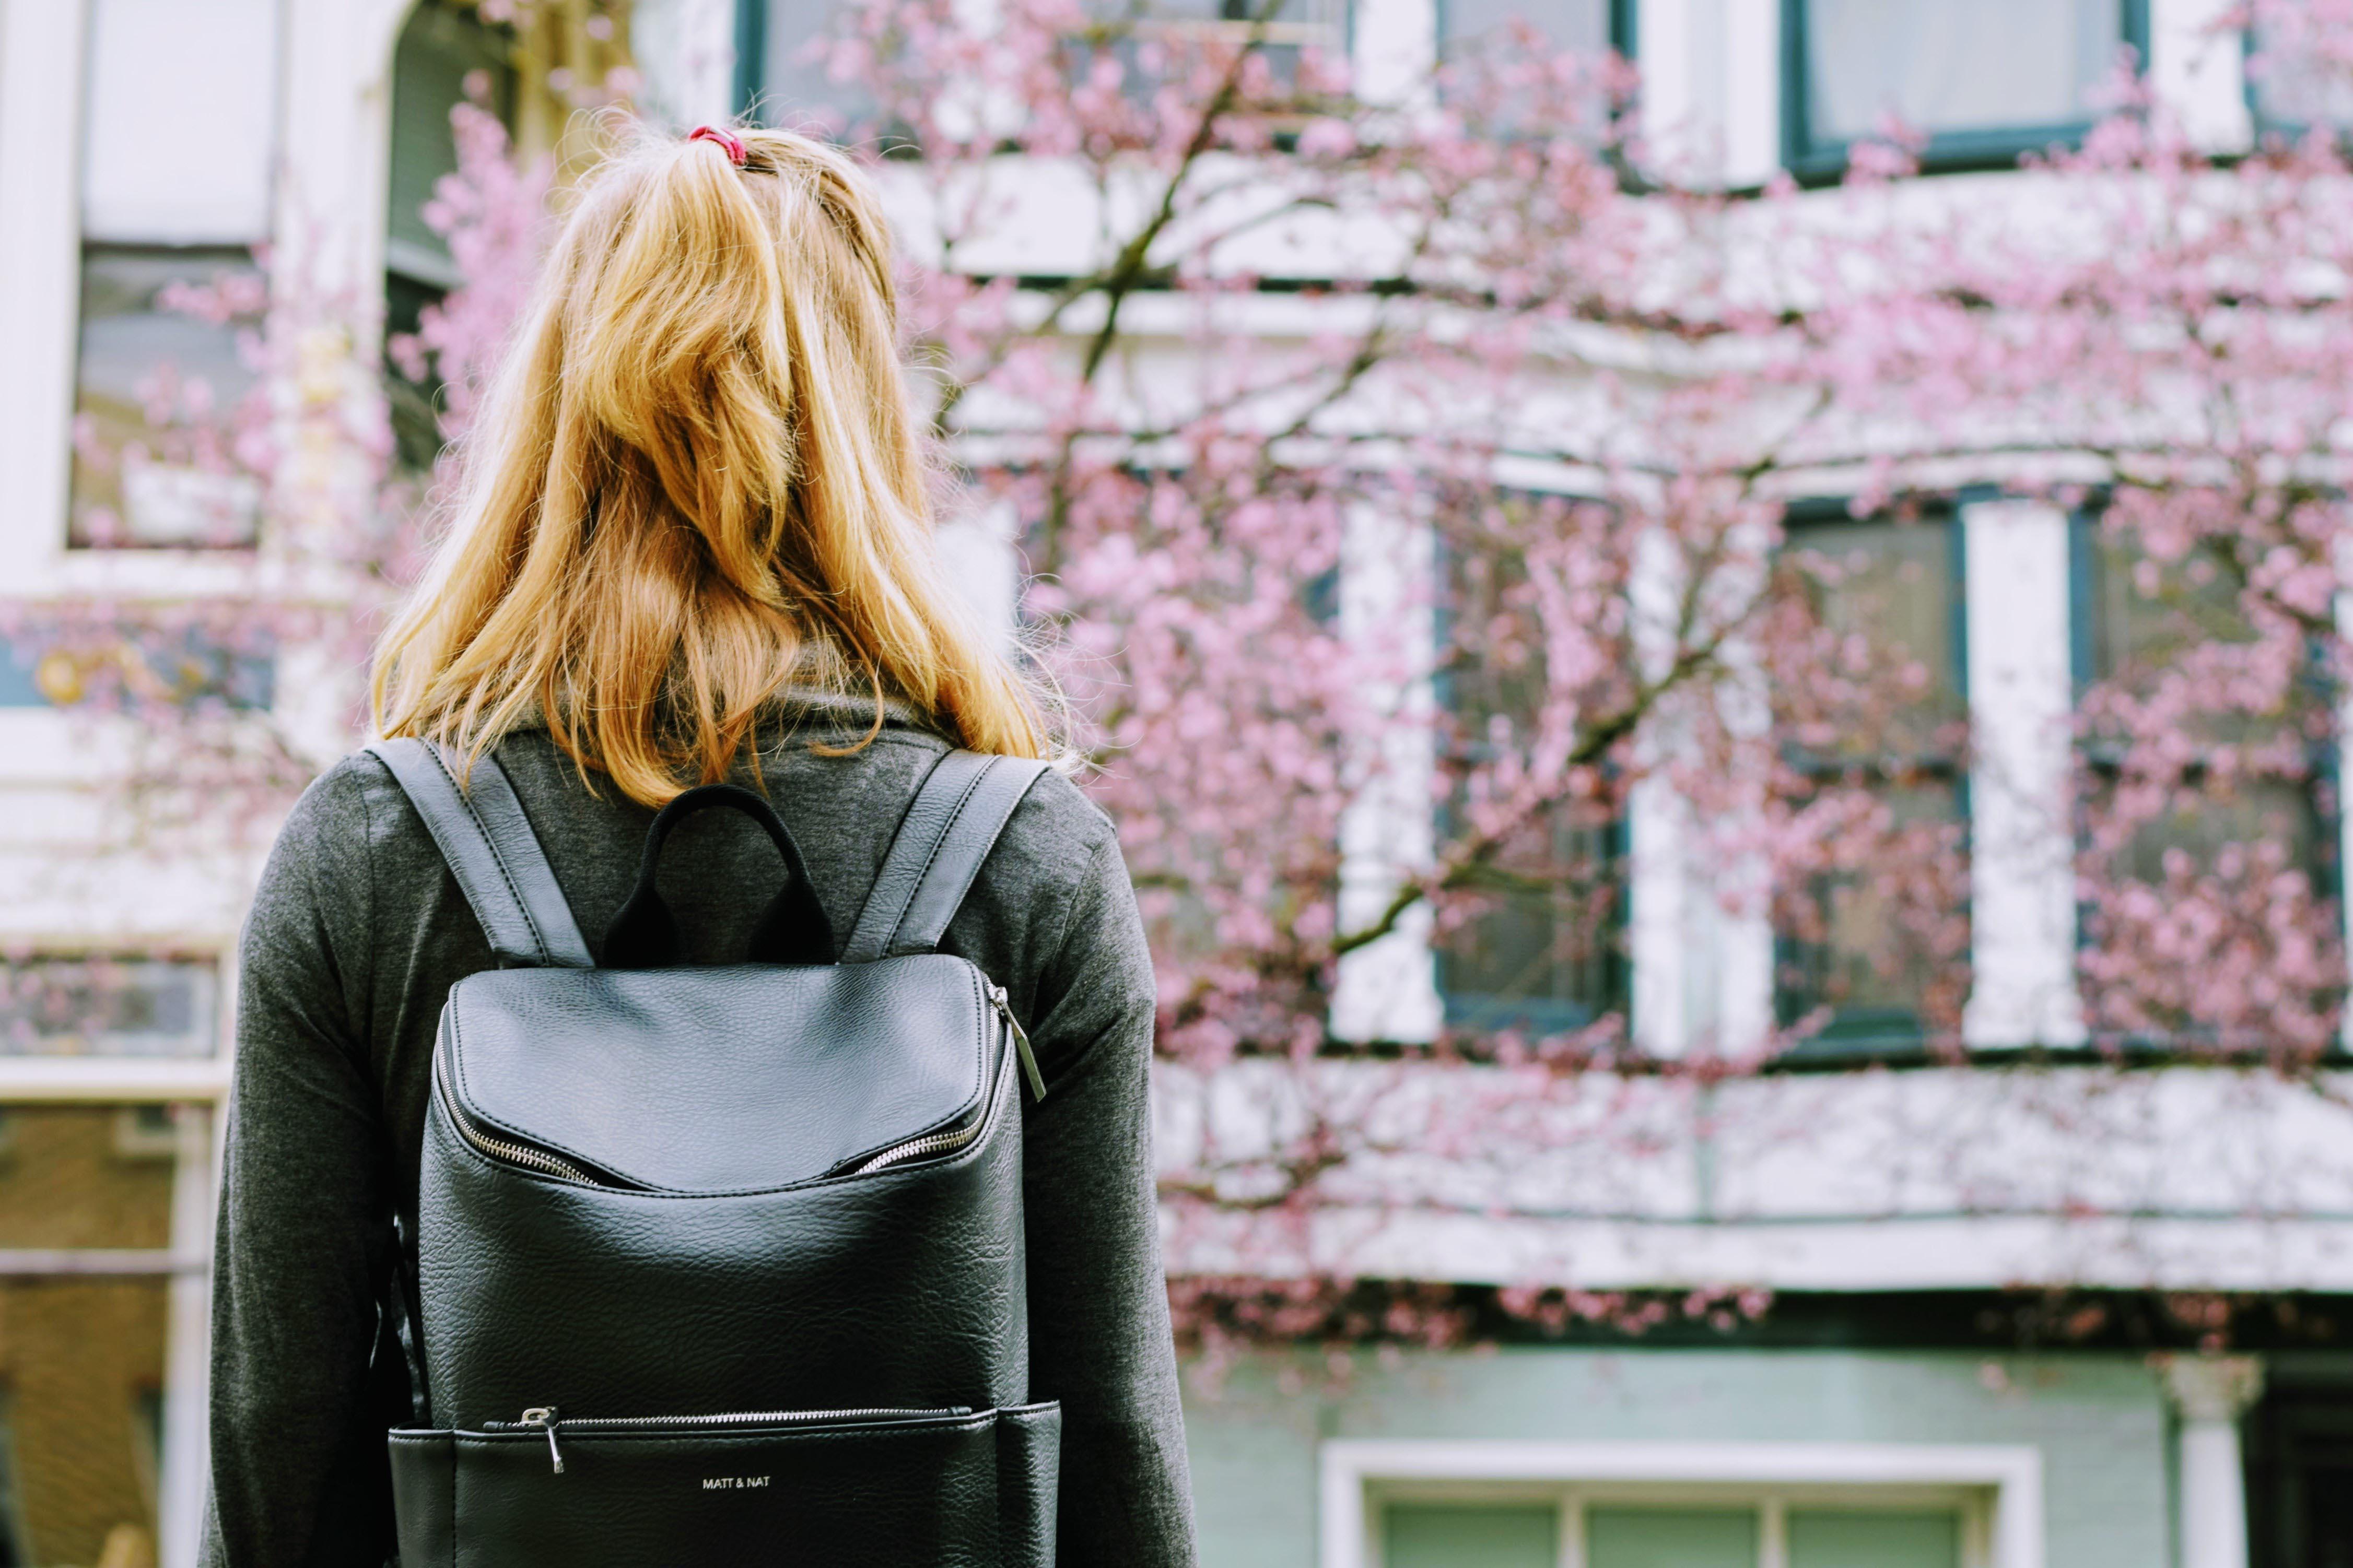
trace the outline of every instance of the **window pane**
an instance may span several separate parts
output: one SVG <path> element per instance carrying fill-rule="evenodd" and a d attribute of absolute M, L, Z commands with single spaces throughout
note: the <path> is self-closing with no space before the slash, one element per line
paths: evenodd
<path fill-rule="evenodd" d="M 92 0 L 82 184 L 83 232 L 86 239 L 142 244 L 254 244 L 267 237 L 277 114 L 279 0 Z"/>
<path fill-rule="evenodd" d="M 2158 562 L 2114 536 L 2100 533 L 2078 563 L 2088 574 L 2081 659 L 2085 679 L 2142 691 L 2200 648 L 2253 639 L 2236 576 L 2224 563 L 2201 551 L 2173 562 Z M 2221 776 L 2192 779 L 2158 816 L 2140 826 L 2114 870 L 2136 879 L 2159 883 L 2168 850 L 2183 849 L 2198 868 L 2211 867 L 2222 845 L 2269 842 L 2284 847 L 2286 867 L 2302 870 L 2322 889 L 2336 850 L 2321 806 L 2316 766 L 2306 771 L 2266 773 L 2237 768 Z M 2324 683 L 2310 681 L 2292 685 L 2281 710 L 2259 711 L 2238 708 L 2219 691 L 2214 711 L 2187 714 L 2184 722 L 2198 740 L 2217 744 L 2270 745 L 2308 754 L 2306 737 L 2326 728 L 2315 708 L 2327 700 Z M 2094 736 L 2094 759 L 2102 760 L 2112 737 Z M 2112 810 L 2111 801 L 2094 798 L 2094 812 Z"/>
<path fill-rule="evenodd" d="M 2092 89 L 2112 71 L 2122 38 L 2119 0 L 1807 0 L 1805 10 L 1808 132 L 1814 142 L 1842 141 L 1874 133 L 1890 112 L 1911 127 L 1932 132 L 1966 132 L 2060 126 L 2089 118 Z"/>
<path fill-rule="evenodd" d="M 2088 668 L 2083 673 L 2094 680 L 2137 678 L 2164 668 L 2191 647 L 2214 640 L 2243 641 L 2253 638 L 2236 580 L 2224 563 L 2205 550 L 2194 551 L 2177 562 L 2156 562 L 2127 541 L 2104 531 L 2096 534 L 2088 561 Z"/>
<path fill-rule="evenodd" d="M 1608 801 L 1568 800 L 1556 803 L 1472 874 L 1459 921 L 1444 928 L 1438 942 L 1439 980 L 1449 1024 L 1459 1027 L 1550 1035 L 1582 1027 L 1621 1005 L 1619 825 Z M 1547 689 L 1542 631 L 1525 559 L 1508 538 L 1462 542 L 1448 550 L 1447 651 L 1439 690 L 1454 729 L 1454 764 L 1469 771 L 1514 752 L 1528 743 Z M 1555 501 L 1530 506 L 1520 498 L 1508 501 L 1515 526 L 1540 526 Z"/>
<path fill-rule="evenodd" d="M 1888 833 L 1860 870 L 1852 844 L 1845 868 L 1788 892 L 1778 1014 L 1788 1024 L 1826 1005 L 1836 1013 L 1822 1039 L 1850 1045 L 1904 1039 L 1955 1023 L 1965 978 L 1949 911 L 1966 907 L 1965 889 L 1951 884 L 1962 818 L 1957 746 L 1965 709 L 1958 628 L 1957 538 L 1951 520 L 1820 521 L 1791 527 L 1789 550 L 1823 627 L 1841 641 L 1859 639 L 1859 665 L 1884 677 L 1852 712 L 1841 708 L 1809 716 L 1814 742 L 1792 759 L 1825 780 L 1864 784 L 1889 809 Z"/>
<path fill-rule="evenodd" d="M 198 1058 L 213 1056 L 216 1046 L 216 973 L 209 963 L 141 960 L 37 960 L 0 964 L 0 1055 Z"/>
<path fill-rule="evenodd" d="M 2353 76 L 2343 64 L 2331 63 L 2311 48 L 2307 25 L 2292 28 L 2275 25 L 2258 29 L 2250 42 L 2246 74 L 2259 120 L 2269 126 L 2286 128 L 2353 124 Z"/>
<path fill-rule="evenodd" d="M 1911 928 L 1907 914 L 1884 884 L 1862 875 L 1829 879 L 1820 892 L 1824 908 L 1824 942 L 1801 946 L 1786 1017 L 1826 1004 L 1837 1011 L 1827 1038 L 1850 1042 L 1910 1037 L 1925 1027 L 1948 1023 L 1960 997 L 1941 994 L 1957 986 L 1960 977 Z M 1960 815 L 1957 791 L 1949 785 L 1927 785 L 1883 791 L 1907 860 L 1927 858 L 1929 835 L 1957 834 Z"/>
<path fill-rule="evenodd" d="M 1384 1568 L 1556 1568 L 1559 1527 L 1556 1509 L 1543 1505 L 1514 1506 L 1397 1503 L 1386 1509 Z"/>
<path fill-rule="evenodd" d="M 0 1405 L 0 1506 L 11 1505 L 0 1530 L 30 1564 L 153 1561 L 153 1494 L 169 1285 L 164 1273 L 111 1277 L 67 1274 L 0 1281 L 0 1384 L 7 1394 Z M 10 1107 L 0 1112 L 0 1248 L 115 1248 L 161 1251 L 168 1247 L 174 1161 L 124 1107 Z"/>
<path fill-rule="evenodd" d="M 256 275 L 249 254 L 235 249 L 144 250 L 90 246 L 82 263 L 70 538 L 74 543 L 164 546 L 251 544 L 258 530 L 261 491 L 251 476 L 237 471 L 228 451 L 235 413 L 256 379 L 240 354 L 238 321 L 215 321 L 174 307 L 171 289 L 253 289 Z"/>
<path fill-rule="evenodd" d="M 1949 1510 L 1895 1511 L 1792 1509 L 1787 1517 L 1790 1568 L 1961 1568 L 1959 1517 Z"/>
<path fill-rule="evenodd" d="M 458 166 L 450 111 L 473 97 L 512 125 L 516 81 L 510 35 L 446 0 L 424 0 L 404 26 L 395 50 L 388 200 L 388 266 L 393 274 L 444 291 L 457 281 L 445 240 L 426 224 L 422 211 L 433 196 L 436 183 Z M 413 331 L 414 305 L 402 321 L 396 305 L 389 331 Z"/>
<path fill-rule="evenodd" d="M 1524 20 L 1533 26 L 1558 51 L 1597 56 L 1610 47 L 1609 0 L 1440 0 L 1441 46 L 1449 48 L 1493 35 L 1511 20 Z"/>
<path fill-rule="evenodd" d="M 1599 1507 L 1588 1510 L 1587 1517 L 1587 1568 L 1757 1568 L 1758 1519 L 1751 1509 L 1661 1509 Z"/>
<path fill-rule="evenodd" d="M 762 87 L 757 119 L 769 125 L 806 128 L 814 123 L 835 134 L 871 121 L 878 112 L 873 100 L 859 84 L 832 81 L 823 60 L 807 58 L 814 41 L 829 33 L 841 11 L 840 0 L 765 0 Z"/>
<path fill-rule="evenodd" d="M 1958 626 L 1957 540 L 1952 521 L 1942 518 L 1919 522 L 1880 519 L 1802 523 L 1790 529 L 1789 548 L 1802 556 L 1820 618 L 1831 632 L 1863 638 L 1876 661 L 1902 682 L 1907 699 L 1888 730 L 1852 732 L 1841 742 L 1859 754 L 1919 753 L 1940 748 L 1936 728 L 1965 714 Z"/>

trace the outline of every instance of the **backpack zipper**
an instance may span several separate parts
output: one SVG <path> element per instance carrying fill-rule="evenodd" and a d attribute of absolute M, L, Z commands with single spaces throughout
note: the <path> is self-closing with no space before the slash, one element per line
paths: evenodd
<path fill-rule="evenodd" d="M 485 1433 L 543 1432 L 548 1441 L 553 1473 L 563 1474 L 565 1468 L 557 1438 L 559 1426 L 587 1434 L 621 1434 L 670 1430 L 691 1431 L 715 1427 L 794 1426 L 885 1420 L 901 1421 L 964 1417 L 972 1414 L 971 1407 L 958 1406 L 926 1409 L 892 1407 L 737 1413 L 690 1415 L 561 1419 L 556 1406 L 527 1407 L 515 1423 L 485 1423 Z"/>
<path fill-rule="evenodd" d="M 1047 1091 L 1042 1074 L 1034 1055 L 1030 1040 L 1010 1005 L 1008 994 L 1003 985 L 990 983 L 987 987 L 989 999 L 1010 1030 L 1014 1045 L 1034 1100 L 1042 1101 Z"/>
<path fill-rule="evenodd" d="M 578 1164 L 541 1149 L 485 1132 L 448 1088 L 438 1055 L 435 1063 L 435 1080 L 444 1110 L 448 1112 L 454 1129 L 472 1147 L 497 1159 L 543 1173 L 594 1185 L 624 1186 L 631 1184 L 595 1175 Z"/>
<path fill-rule="evenodd" d="M 552 1152 L 486 1131 L 459 1103 L 448 1086 L 438 1053 L 433 1066 L 436 1084 L 453 1127 L 469 1144 L 490 1156 L 536 1172 L 592 1185 L 629 1188 L 638 1185 L 588 1169 Z M 849 1167 L 828 1174 L 861 1175 L 900 1163 L 960 1150 L 976 1138 L 986 1119 L 985 1108 L 964 1125 L 923 1135 L 893 1145 Z M 1027 1033 L 1011 1008 L 1008 991 L 991 982 L 984 987 L 990 1004 L 1007 1026 L 1033 1098 L 1042 1101 L 1047 1089 Z"/>

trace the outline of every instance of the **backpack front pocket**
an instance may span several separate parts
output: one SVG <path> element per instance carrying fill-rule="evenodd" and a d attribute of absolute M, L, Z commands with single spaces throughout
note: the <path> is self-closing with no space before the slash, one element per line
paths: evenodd
<path fill-rule="evenodd" d="M 574 1418 L 545 1409 L 483 1431 L 395 1431 L 389 1438 L 404 1568 L 517 1568 L 560 1563 L 570 1568 L 662 1568 L 681 1564 L 820 1564 L 851 1568 L 1048 1568 L 1060 1407 L 1047 1405 L 998 1410 L 776 1412 L 663 1417 Z"/>

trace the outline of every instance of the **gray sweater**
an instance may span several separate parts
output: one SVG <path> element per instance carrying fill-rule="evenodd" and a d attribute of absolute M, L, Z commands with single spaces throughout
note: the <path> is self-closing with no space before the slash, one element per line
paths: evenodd
<path fill-rule="evenodd" d="M 396 1208 L 414 1222 L 430 1048 L 449 985 L 492 964 L 486 941 L 418 818 L 384 765 L 364 753 L 342 763 L 303 794 L 271 853 L 243 939 L 236 1062 L 217 1237 L 212 1348 L 212 1492 L 202 1559 L 208 1568 L 379 1568 L 393 1552 L 384 1431 L 406 1421 L 405 1379 L 379 1329 Z M 1068 1568 L 1159 1568 L 1193 1563 L 1191 1514 L 1176 1372 L 1157 1243 L 1146 1088 L 1155 1006 L 1153 971 L 1113 826 L 1068 781 L 1049 774 L 1020 805 L 943 944 L 1006 985 L 1032 1037 L 1050 1092 L 1025 1109 L 1024 1176 L 1033 1397 L 1063 1402 L 1059 1561 Z M 944 742 L 897 716 L 872 745 L 844 758 L 813 755 L 808 741 L 854 742 L 871 715 L 810 700 L 790 711 L 797 731 L 761 760 L 768 794 L 801 845 L 817 891 L 838 931 L 849 929 L 904 805 Z M 509 735 L 498 750 L 592 949 L 629 889 L 651 814 L 605 790 L 593 796 L 543 731 Z M 783 873 L 761 830 L 735 813 L 703 813 L 673 834 L 660 880 L 696 962 L 733 960 Z"/>

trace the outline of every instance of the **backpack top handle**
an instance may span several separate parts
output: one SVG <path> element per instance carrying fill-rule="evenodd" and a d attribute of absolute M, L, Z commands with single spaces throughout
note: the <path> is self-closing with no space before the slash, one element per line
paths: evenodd
<path fill-rule="evenodd" d="M 784 858 L 788 879 L 760 917 L 748 947 L 745 962 L 782 964 L 831 964 L 835 960 L 835 941 L 830 922 L 816 896 L 797 842 L 766 800 L 751 791 L 733 784 L 713 784 L 687 790 L 660 809 L 649 828 L 635 889 L 608 928 L 604 943 L 605 968 L 659 968 L 678 965 L 681 943 L 676 921 L 657 887 L 657 871 L 667 836 L 681 820 L 711 806 L 724 806 L 743 813 L 763 827 Z"/>

